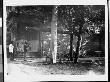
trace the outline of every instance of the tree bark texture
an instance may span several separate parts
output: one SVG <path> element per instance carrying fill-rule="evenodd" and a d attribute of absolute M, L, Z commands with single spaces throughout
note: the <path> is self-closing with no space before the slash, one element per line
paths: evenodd
<path fill-rule="evenodd" d="M 77 63 L 78 62 L 78 58 L 80 49 L 81 37 L 79 34 L 78 38 L 76 50 L 74 61 L 74 63 Z"/>
<path fill-rule="evenodd" d="M 54 63 L 58 62 L 56 61 L 57 53 L 57 6 L 54 6 L 52 17 L 51 28 L 51 43 L 50 47 L 51 45 L 50 49 L 51 47 L 51 52 L 53 63 Z"/>
<path fill-rule="evenodd" d="M 73 34 L 70 34 L 70 61 L 73 61 Z"/>
<path fill-rule="evenodd" d="M 80 27 L 79 30 L 79 32 L 77 36 L 78 40 L 77 39 L 77 44 L 76 51 L 74 59 L 74 63 L 77 63 L 78 62 L 78 58 L 81 45 L 81 37 L 82 31 L 82 27 Z"/>

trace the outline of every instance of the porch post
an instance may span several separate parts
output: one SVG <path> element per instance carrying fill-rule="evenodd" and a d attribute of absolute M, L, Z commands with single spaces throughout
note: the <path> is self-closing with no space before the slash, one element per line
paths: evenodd
<path fill-rule="evenodd" d="M 50 46 L 52 58 L 53 63 L 56 63 L 57 51 L 57 5 L 56 7 L 55 5 L 52 13 L 52 17 L 51 28 L 51 45 Z"/>

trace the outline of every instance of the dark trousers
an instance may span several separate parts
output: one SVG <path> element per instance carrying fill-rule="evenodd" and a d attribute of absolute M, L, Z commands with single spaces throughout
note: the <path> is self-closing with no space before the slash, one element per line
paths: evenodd
<path fill-rule="evenodd" d="M 26 58 L 27 52 L 24 52 L 24 61 L 26 61 Z"/>
<path fill-rule="evenodd" d="M 14 59 L 14 55 L 11 51 L 10 53 L 10 60 L 13 61 Z"/>

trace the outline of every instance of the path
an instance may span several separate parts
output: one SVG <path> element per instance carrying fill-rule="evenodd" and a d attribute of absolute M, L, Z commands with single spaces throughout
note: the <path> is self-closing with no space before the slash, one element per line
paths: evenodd
<path fill-rule="evenodd" d="M 25 62 L 20 61 L 10 62 L 8 64 L 8 68 L 9 66 L 8 71 L 9 73 L 7 78 L 8 82 L 15 82 L 19 81 L 17 82 L 34 81 L 39 79 L 41 78 L 37 78 L 41 75 L 78 75 L 87 74 L 90 69 L 91 71 L 91 68 L 94 69 L 94 66 L 90 66 L 89 68 L 89 66 L 85 66 L 81 64 L 50 64 L 42 63 L 38 63 L 37 60 L 33 60 L 30 62 L 31 61 Z M 99 71 L 101 70 L 104 71 L 104 67 L 96 67 L 101 69 L 97 70 Z M 95 74 L 93 71 L 90 73 Z M 103 75 L 103 72 L 102 73 Z"/>

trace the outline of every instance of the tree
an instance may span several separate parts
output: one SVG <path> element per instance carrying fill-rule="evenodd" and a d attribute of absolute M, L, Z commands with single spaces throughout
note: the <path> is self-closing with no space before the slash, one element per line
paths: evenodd
<path fill-rule="evenodd" d="M 76 53 L 74 57 L 75 59 L 74 58 L 74 63 L 77 63 L 79 53 L 81 45 L 81 38 L 83 33 L 87 32 L 89 35 L 91 31 L 87 29 L 87 25 L 85 28 L 84 24 L 87 23 L 88 26 L 90 23 L 94 23 L 98 24 L 104 22 L 104 6 L 90 6 L 78 5 L 70 6 L 66 5 L 68 6 L 61 6 L 59 7 L 59 11 L 58 15 L 59 13 L 58 17 L 59 15 L 59 20 L 62 24 L 70 33 L 70 57 L 71 59 L 69 60 L 73 61 L 72 46 L 73 39 L 73 35 L 75 35 L 77 38 L 77 42 Z"/>
<path fill-rule="evenodd" d="M 51 44 L 50 48 L 51 46 L 51 51 L 53 62 L 54 63 L 56 63 L 57 51 L 57 7 L 59 6 L 54 6 L 52 16 L 51 29 Z"/>
<path fill-rule="evenodd" d="M 24 35 L 24 33 L 26 33 L 28 29 L 42 28 L 44 24 L 45 27 L 48 23 L 50 23 L 52 19 L 52 10 L 53 6 L 8 6 L 7 9 L 7 17 L 8 15 L 7 20 L 7 31 L 11 33 L 12 35 L 16 35 L 15 37 L 17 38 L 19 35 L 20 37 Z M 16 23 L 16 27 L 15 25 Z M 23 39 L 25 39 L 24 37 Z"/>
<path fill-rule="evenodd" d="M 20 24 L 25 25 L 21 28 L 19 27 L 20 32 L 22 30 L 23 31 L 24 30 L 25 31 L 27 29 L 33 29 L 37 27 L 38 27 L 42 28 L 44 24 L 45 27 L 49 22 L 50 24 L 52 17 L 52 10 L 53 6 L 8 6 L 7 9 L 7 15 L 8 13 L 7 17 L 8 15 L 7 20 L 7 27 L 9 30 L 7 31 L 10 31 L 10 29 L 15 29 L 15 27 L 10 26 L 13 25 L 13 20 L 10 19 L 15 18 L 18 26 Z M 26 28 L 27 27 L 29 28 Z"/>
<path fill-rule="evenodd" d="M 77 38 L 77 42 L 76 53 L 74 57 L 74 62 L 77 62 L 78 57 L 81 45 L 82 37 L 82 33 L 83 35 L 86 31 L 86 33 L 90 34 L 93 32 L 87 27 L 91 24 L 96 24 L 94 25 L 104 24 L 105 17 L 103 16 L 105 16 L 104 7 L 103 5 L 94 6 L 90 5 L 92 6 L 85 5 L 87 6 L 83 5 L 64 5 L 66 6 L 60 5 L 62 6 L 58 6 L 58 18 L 57 20 L 58 24 L 56 25 L 64 27 L 65 31 L 70 35 L 70 60 L 73 61 L 73 51 L 72 53 L 73 47 L 73 38 L 74 34 Z M 25 31 L 26 31 L 27 28 L 26 27 L 32 28 L 33 29 L 37 27 L 41 27 L 46 25 L 50 23 L 52 21 L 53 15 L 52 17 L 52 12 L 53 6 L 26 6 L 22 7 L 23 6 L 19 7 L 13 8 L 10 10 L 11 9 L 7 9 L 9 10 L 9 14 L 7 18 L 7 23 L 8 23 L 7 25 L 9 29 L 11 28 L 12 30 L 10 22 L 11 21 L 10 18 L 15 17 L 17 18 L 17 22 L 22 24 L 23 25 L 24 23 L 24 28 L 18 28 Z"/>

